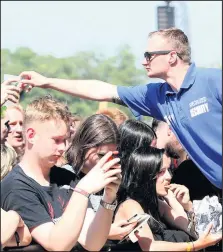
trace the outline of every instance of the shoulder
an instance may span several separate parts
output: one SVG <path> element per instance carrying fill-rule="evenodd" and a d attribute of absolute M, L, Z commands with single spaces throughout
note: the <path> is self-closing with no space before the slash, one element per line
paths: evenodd
<path fill-rule="evenodd" d="M 141 103 L 146 104 L 147 108 L 152 106 L 153 108 L 165 98 L 165 94 L 167 90 L 168 91 L 170 87 L 169 86 L 166 82 L 162 83 L 160 82 L 156 82 L 158 83 L 150 83 L 143 85 L 134 86 L 130 87 L 124 87 L 120 86 L 118 89 L 118 94 L 120 98 L 124 103 L 136 105 L 136 104 Z"/>
<path fill-rule="evenodd" d="M 124 201 L 120 206 L 127 207 L 125 208 L 132 207 L 136 208 L 141 209 L 141 205 L 135 200 L 131 199 L 128 199 Z"/>
<path fill-rule="evenodd" d="M 119 209 L 118 207 L 117 215 L 121 216 L 126 219 L 128 219 L 136 214 L 140 214 L 144 213 L 144 212 L 140 204 L 136 201 L 132 199 L 127 199 L 127 200 L 120 204 Z"/>
<path fill-rule="evenodd" d="M 208 75 L 220 74 L 222 73 L 222 69 L 218 68 L 206 68 L 198 67 L 197 70 L 198 73 L 202 73 Z"/>
<path fill-rule="evenodd" d="M 206 78 L 208 80 L 221 80 L 222 78 L 222 71 L 221 69 L 213 68 L 197 68 L 197 75 L 201 78 Z"/>
<path fill-rule="evenodd" d="M 7 192 L 14 189 L 14 190 L 23 188 L 24 187 L 30 187 L 28 186 L 32 184 L 30 183 L 28 178 L 23 172 L 20 166 L 18 165 L 16 165 L 6 176 L 1 182 L 2 195 L 3 194 L 4 195 L 3 191 L 4 193 L 5 189 Z"/>
<path fill-rule="evenodd" d="M 118 94 L 124 94 L 134 92 L 132 93 L 138 92 L 145 93 L 149 91 L 154 91 L 159 90 L 164 88 L 165 90 L 166 83 L 156 82 L 158 83 L 150 83 L 144 84 L 133 86 L 118 86 Z"/>
<path fill-rule="evenodd" d="M 19 166 L 16 166 L 1 182 L 1 206 L 7 210 L 11 209 L 13 206 L 13 208 L 17 205 L 24 204 L 24 199 L 27 203 L 29 198 L 33 200 L 36 196 L 37 198 L 38 190 L 38 184 L 32 179 L 27 176 L 26 175 Z"/>

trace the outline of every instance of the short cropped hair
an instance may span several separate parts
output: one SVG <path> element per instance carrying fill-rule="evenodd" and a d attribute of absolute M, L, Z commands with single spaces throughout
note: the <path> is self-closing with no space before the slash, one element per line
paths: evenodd
<path fill-rule="evenodd" d="M 7 175 L 16 163 L 17 159 L 17 155 L 15 151 L 11 146 L 11 148 L 8 146 L 4 144 L 1 144 L 1 180 Z"/>
<path fill-rule="evenodd" d="M 174 28 L 163 29 L 149 33 L 149 38 L 150 38 L 155 35 L 159 35 L 166 39 L 167 39 L 167 41 L 171 43 L 173 47 L 172 49 L 176 51 L 180 56 L 184 63 L 188 63 L 188 65 L 191 61 L 191 49 L 188 38 L 185 33 L 181 30 L 173 27 Z"/>
<path fill-rule="evenodd" d="M 23 114 L 24 114 L 24 110 L 22 106 L 19 104 L 14 104 L 12 105 L 8 107 L 7 106 L 6 114 L 8 110 L 10 110 L 14 109 L 19 111 Z"/>
<path fill-rule="evenodd" d="M 125 121 L 129 119 L 127 115 L 122 111 L 120 109 L 113 107 L 109 107 L 111 108 L 102 109 L 97 111 L 96 114 L 103 114 L 111 118 L 116 124 L 118 126 L 124 122 Z"/>
<path fill-rule="evenodd" d="M 56 120 L 61 120 L 65 122 L 65 123 L 69 128 L 70 122 L 70 118 L 71 114 L 67 106 L 48 95 L 43 97 L 35 99 L 31 103 L 27 105 L 25 112 L 24 124 L 25 128 L 27 124 L 37 121 L 42 122 L 53 120 L 58 121 Z"/>

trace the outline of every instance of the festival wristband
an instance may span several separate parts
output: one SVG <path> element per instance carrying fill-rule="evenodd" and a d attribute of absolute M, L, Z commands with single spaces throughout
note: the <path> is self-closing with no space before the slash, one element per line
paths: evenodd
<path fill-rule="evenodd" d="M 85 191 L 81 189 L 76 187 L 74 188 L 70 187 L 71 191 L 72 189 L 73 191 L 83 195 L 84 196 L 88 198 L 90 197 L 90 194 Z"/>

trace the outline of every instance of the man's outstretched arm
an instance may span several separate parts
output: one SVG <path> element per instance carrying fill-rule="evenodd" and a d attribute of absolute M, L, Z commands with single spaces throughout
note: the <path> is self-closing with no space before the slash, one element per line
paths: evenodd
<path fill-rule="evenodd" d="M 121 105 L 125 105 L 119 97 L 117 90 L 117 86 L 102 81 L 96 80 L 69 80 L 52 78 L 48 78 L 37 73 L 32 71 L 26 71 L 28 72 L 23 72 L 19 75 L 22 79 L 20 87 L 27 89 L 28 91 L 35 87 L 48 88 L 63 92 L 74 96 L 86 99 L 94 100 L 99 101 L 104 101 L 113 102 Z"/>

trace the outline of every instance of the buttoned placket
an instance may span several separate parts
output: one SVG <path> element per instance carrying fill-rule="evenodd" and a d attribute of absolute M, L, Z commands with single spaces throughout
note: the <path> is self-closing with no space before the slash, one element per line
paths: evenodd
<path fill-rule="evenodd" d="M 177 109 L 178 114 L 181 122 L 183 123 L 187 118 L 181 106 L 181 102 L 182 90 L 181 90 L 177 93 L 176 94 L 175 101 Z"/>

